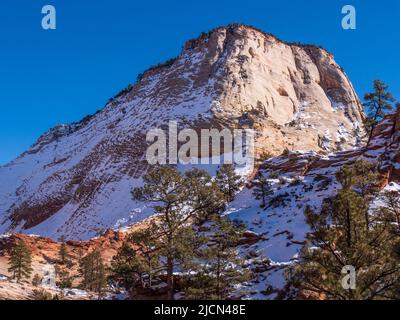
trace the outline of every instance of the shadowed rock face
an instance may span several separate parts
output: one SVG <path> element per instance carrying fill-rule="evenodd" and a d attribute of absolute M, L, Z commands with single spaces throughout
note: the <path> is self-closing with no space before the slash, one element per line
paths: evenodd
<path fill-rule="evenodd" d="M 45 134 L 28 150 L 18 158 L 0 169 L 0 233 L 8 230 L 33 232 L 52 237 L 64 235 L 70 238 L 88 239 L 102 229 L 129 224 L 142 220 L 151 214 L 151 209 L 131 199 L 130 189 L 141 184 L 141 177 L 148 167 L 145 158 L 146 145 L 145 136 L 149 129 L 160 127 L 172 120 L 178 121 L 179 127 L 191 127 L 197 130 L 210 127 L 251 128 L 256 130 L 256 150 L 279 154 L 285 149 L 323 152 L 353 148 L 362 143 L 363 130 L 360 125 L 363 115 L 359 101 L 347 77 L 328 52 L 318 47 L 284 43 L 272 36 L 241 24 L 218 28 L 186 43 L 179 57 L 145 71 L 140 81 L 114 98 L 100 111 L 74 124 L 57 126 Z"/>

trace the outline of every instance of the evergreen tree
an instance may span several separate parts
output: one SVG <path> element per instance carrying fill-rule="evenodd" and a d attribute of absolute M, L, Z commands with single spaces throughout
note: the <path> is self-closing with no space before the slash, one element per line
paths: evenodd
<path fill-rule="evenodd" d="M 365 94 L 364 99 L 364 106 L 366 107 L 367 117 L 365 123 L 367 129 L 369 133 L 368 145 L 372 137 L 373 131 L 378 123 L 384 118 L 385 112 L 393 109 L 392 103 L 396 100 L 388 90 L 388 86 L 384 83 L 378 80 L 374 80 L 374 91 L 370 93 Z"/>
<path fill-rule="evenodd" d="M 70 264 L 70 256 L 67 250 L 66 241 L 65 243 L 65 239 L 63 236 L 60 238 L 61 246 L 60 244 L 59 254 L 60 264 L 63 265 Z"/>
<path fill-rule="evenodd" d="M 67 247 L 64 236 L 63 236 L 58 240 L 61 242 L 60 247 L 58 253 L 59 258 L 58 265 L 55 266 L 56 275 L 57 279 L 56 284 L 61 288 L 71 288 L 73 281 L 75 277 L 71 275 L 70 270 L 74 265 L 72 261 L 71 256 L 68 252 Z"/>
<path fill-rule="evenodd" d="M 366 160 L 361 159 L 356 161 L 351 168 L 355 171 L 351 174 L 354 176 L 354 186 L 355 190 L 359 193 L 361 197 L 366 198 L 369 202 L 379 191 L 380 176 L 376 169 L 376 164 Z"/>
<path fill-rule="evenodd" d="M 154 223 L 151 223 L 150 227 L 145 229 L 136 231 L 130 234 L 124 242 L 117 254 L 113 259 L 111 263 L 111 278 L 122 284 L 129 292 L 139 284 L 142 288 L 152 288 L 154 277 L 158 275 L 161 269 L 160 266 L 160 259 L 155 236 L 157 233 Z"/>
<path fill-rule="evenodd" d="M 144 176 L 144 187 L 133 189 L 133 197 L 137 200 L 149 202 L 154 204 L 154 210 L 157 215 L 153 222 L 152 227 L 157 246 L 157 250 L 161 256 L 165 257 L 162 261 L 163 267 L 166 272 L 168 291 L 168 299 L 173 299 L 174 291 L 174 269 L 178 266 L 182 267 L 189 261 L 193 259 L 195 248 L 199 244 L 199 240 L 193 229 L 194 227 L 188 222 L 199 220 L 199 216 L 211 210 L 209 209 L 222 201 L 213 191 L 215 186 L 209 183 L 204 183 L 204 180 L 209 181 L 211 179 L 205 171 L 195 170 L 190 171 L 182 175 L 174 167 L 155 167 Z"/>
<path fill-rule="evenodd" d="M 398 239 L 390 231 L 389 222 L 371 223 L 368 228 L 365 217 L 369 208 L 368 204 L 370 200 L 361 193 L 355 186 L 361 177 L 354 174 L 357 170 L 353 167 L 346 166 L 338 172 L 337 179 L 342 183 L 342 188 L 332 200 L 326 200 L 320 213 L 316 214 L 308 207 L 305 212 L 307 222 L 311 230 L 308 236 L 308 244 L 302 249 L 298 263 L 290 270 L 290 281 L 299 289 L 312 292 L 318 296 L 330 299 L 366 299 L 389 298 L 399 282 L 400 268 L 398 261 Z M 354 266 L 356 282 L 356 288 L 343 288 L 341 281 L 345 275 L 341 272 L 345 266 Z"/>
<path fill-rule="evenodd" d="M 387 222 L 391 226 L 393 227 L 393 231 L 399 235 L 400 235 L 400 192 L 395 190 L 387 190 L 382 193 L 379 198 L 382 206 L 377 209 L 378 211 L 379 220 Z"/>
<path fill-rule="evenodd" d="M 104 297 L 107 284 L 107 278 L 106 269 L 102 258 L 100 252 L 96 250 L 88 254 L 81 259 L 80 264 L 79 273 L 82 278 L 81 287 L 94 292 L 98 295 L 98 299 Z"/>
<path fill-rule="evenodd" d="M 366 228 L 370 228 L 370 214 L 368 208 L 370 202 L 377 194 L 379 190 L 380 175 L 376 171 L 376 165 L 366 160 L 361 159 L 356 161 L 352 166 L 346 165 L 337 173 L 337 179 L 342 185 L 345 191 L 354 189 L 355 192 L 363 199 L 364 203 L 365 224 Z"/>
<path fill-rule="evenodd" d="M 142 271 L 137 264 L 136 255 L 136 251 L 127 240 L 122 245 L 119 249 L 117 253 L 113 258 L 111 262 L 111 273 L 110 278 L 115 281 L 120 285 L 121 285 L 128 291 L 130 291 L 136 287 L 139 283 L 141 284 L 142 275 Z"/>
<path fill-rule="evenodd" d="M 227 202 L 230 202 L 234 200 L 235 194 L 239 191 L 243 184 L 241 176 L 237 175 L 232 164 L 223 164 L 217 172 L 216 177 L 216 181 L 219 188 L 225 196 Z"/>
<path fill-rule="evenodd" d="M 136 231 L 130 234 L 128 238 L 129 242 L 135 245 L 136 249 L 136 261 L 137 269 L 141 271 L 141 277 L 142 287 L 152 288 L 153 279 L 160 271 L 160 258 L 159 251 L 157 247 L 157 240 L 154 235 L 157 234 L 157 227 L 155 223 L 151 221 L 150 227 L 146 229 Z"/>
<path fill-rule="evenodd" d="M 13 273 L 13 278 L 19 282 L 22 278 L 29 278 L 32 271 L 32 261 L 31 252 L 27 245 L 23 240 L 19 240 L 19 241 L 12 249 L 10 258 L 8 271 Z"/>
<path fill-rule="evenodd" d="M 58 287 L 63 288 L 71 288 L 73 283 L 74 278 L 67 269 L 60 266 L 55 266 L 56 276 L 58 279 L 56 283 Z"/>
<path fill-rule="evenodd" d="M 209 219 L 213 214 L 223 211 L 225 207 L 224 196 L 217 184 L 211 176 L 205 171 L 195 168 L 191 170 L 186 172 L 185 177 L 187 184 L 191 190 L 191 193 L 194 197 L 191 202 L 192 207 L 196 208 L 196 213 L 195 215 L 198 219 L 200 223 L 205 221 Z"/>
<path fill-rule="evenodd" d="M 237 286 L 242 284 L 250 278 L 250 274 L 244 267 L 244 260 L 239 257 L 237 251 L 237 246 L 244 230 L 233 224 L 229 219 L 215 215 L 210 228 L 211 238 L 199 252 L 199 262 L 194 266 L 193 275 L 186 276 L 185 294 L 188 299 L 202 299 L 223 300 L 229 298 L 233 293 L 237 293 Z"/>
<path fill-rule="evenodd" d="M 95 267 L 97 279 L 95 283 L 95 291 L 97 294 L 99 300 L 101 299 L 105 296 L 107 287 L 107 280 L 108 276 L 106 268 L 102 259 L 100 258 L 101 259 L 96 259 L 96 262 Z"/>
<path fill-rule="evenodd" d="M 267 197 L 271 195 L 273 192 L 271 188 L 271 184 L 261 171 L 259 171 L 259 172 L 256 179 L 254 183 L 254 189 L 253 194 L 256 198 L 257 199 L 261 199 L 261 207 L 265 207 L 266 205 L 266 201 Z"/>

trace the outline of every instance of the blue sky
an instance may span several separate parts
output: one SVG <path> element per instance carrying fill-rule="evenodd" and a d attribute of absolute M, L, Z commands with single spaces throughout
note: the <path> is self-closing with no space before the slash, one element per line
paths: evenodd
<path fill-rule="evenodd" d="M 137 74 L 149 66 L 178 55 L 185 40 L 195 37 L 203 31 L 234 22 L 240 22 L 253 25 L 265 31 L 273 33 L 283 40 L 319 44 L 330 51 L 349 76 L 360 96 L 370 88 L 373 79 L 380 79 L 389 84 L 394 94 L 400 99 L 400 84 L 397 80 L 400 69 L 400 31 L 400 2 L 393 0 L 328 0 L 243 1 L 231 0 L 172 1 L 96 0 L 1 0 L 0 8 L 0 164 L 8 162 L 25 150 L 45 131 L 57 124 L 72 122 L 103 107 L 108 99 L 128 84 L 134 82 Z M 341 27 L 341 7 L 346 4 L 353 4 L 357 10 L 357 31 L 344 31 Z M 57 10 L 57 30 L 47 32 L 41 28 L 41 7 L 47 4 L 53 4 Z"/>

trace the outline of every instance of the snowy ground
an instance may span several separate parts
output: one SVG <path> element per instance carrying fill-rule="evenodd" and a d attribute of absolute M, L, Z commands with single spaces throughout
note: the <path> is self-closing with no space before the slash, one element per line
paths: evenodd
<path fill-rule="evenodd" d="M 304 218 L 304 210 L 307 205 L 319 210 L 323 199 L 335 193 L 338 186 L 334 181 L 328 184 L 324 180 L 318 181 L 322 172 L 317 171 L 297 180 L 292 177 L 283 175 L 280 179 L 270 179 L 273 190 L 273 195 L 269 196 L 269 200 L 280 198 L 276 205 L 272 205 L 265 208 L 260 207 L 261 201 L 254 198 L 252 189 L 244 188 L 230 205 L 225 213 L 229 218 L 245 223 L 251 231 L 262 237 L 263 240 L 242 249 L 243 254 L 253 251 L 258 253 L 261 258 L 267 258 L 271 260 L 271 269 L 260 276 L 262 281 L 251 286 L 250 291 L 256 292 L 248 298 L 256 299 L 275 298 L 274 294 L 267 297 L 260 292 L 270 286 L 274 289 L 281 289 L 286 282 L 283 273 L 284 267 L 291 263 L 295 258 L 301 247 L 306 235 L 309 230 Z M 265 170 L 266 177 L 271 172 Z"/>

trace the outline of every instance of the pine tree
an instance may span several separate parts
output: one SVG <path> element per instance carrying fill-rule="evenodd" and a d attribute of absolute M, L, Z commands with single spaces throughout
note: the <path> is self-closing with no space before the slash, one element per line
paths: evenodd
<path fill-rule="evenodd" d="M 377 209 L 380 221 L 384 221 L 394 228 L 394 232 L 400 236 L 400 192 L 396 190 L 387 190 L 382 193 L 379 197 L 382 206 Z"/>
<path fill-rule="evenodd" d="M 75 277 L 71 275 L 70 270 L 74 265 L 72 261 L 71 256 L 68 252 L 66 243 L 63 235 L 59 240 L 61 243 L 58 253 L 59 258 L 58 265 L 55 266 L 57 281 L 57 285 L 61 288 L 71 288 Z"/>
<path fill-rule="evenodd" d="M 139 285 L 143 288 L 152 288 L 154 277 L 158 275 L 161 271 L 160 264 L 160 258 L 155 237 L 157 234 L 154 223 L 151 223 L 150 227 L 140 230 L 135 231 L 128 236 L 119 250 L 116 256 L 114 256 L 111 265 L 111 278 L 122 284 L 126 290 L 130 291 L 134 288 Z"/>
<path fill-rule="evenodd" d="M 224 194 L 227 202 L 230 202 L 234 200 L 235 194 L 239 191 L 243 184 L 241 176 L 237 175 L 232 164 L 223 164 L 217 172 L 216 176 L 216 180 L 217 184 L 220 189 Z"/>
<path fill-rule="evenodd" d="M 100 258 L 101 259 L 96 259 L 96 262 L 95 267 L 97 279 L 95 283 L 95 291 L 97 294 L 99 300 L 101 299 L 105 296 L 107 287 L 107 280 L 108 276 L 106 268 L 102 259 Z"/>
<path fill-rule="evenodd" d="M 99 251 L 96 250 L 81 258 L 79 272 L 82 278 L 81 287 L 94 292 L 98 295 L 98 299 L 104 297 L 107 284 L 107 275 L 105 266 L 103 260 Z"/>
<path fill-rule="evenodd" d="M 361 159 L 356 161 L 352 166 L 345 165 L 337 174 L 337 179 L 342 185 L 344 190 L 349 190 L 354 189 L 361 197 L 364 201 L 364 206 L 365 222 L 366 228 L 370 228 L 370 214 L 368 208 L 369 204 L 379 191 L 380 174 L 376 172 L 376 165 L 373 163 L 366 160 Z"/>
<path fill-rule="evenodd" d="M 61 246 L 60 244 L 59 254 L 60 264 L 63 265 L 70 264 L 70 256 L 67 250 L 66 241 L 65 243 L 65 239 L 63 236 L 60 238 Z"/>
<path fill-rule="evenodd" d="M 192 170 L 182 175 L 174 167 L 155 167 L 144 176 L 144 187 L 133 189 L 133 197 L 137 200 L 153 203 L 153 207 L 157 216 L 153 223 L 153 232 L 156 239 L 157 249 L 160 255 L 166 258 L 162 260 L 163 267 L 166 273 L 168 292 L 168 299 L 173 299 L 175 287 L 174 280 L 174 271 L 177 266 L 184 267 L 185 264 L 193 258 L 196 246 L 199 245 L 199 240 L 193 229 L 194 227 L 188 222 L 199 220 L 199 216 L 211 210 L 209 209 L 222 201 L 213 191 L 215 186 L 209 183 L 204 183 L 204 180 L 208 181 L 212 180 L 205 171 L 199 170 Z"/>
<path fill-rule="evenodd" d="M 81 278 L 81 285 L 82 289 L 92 290 L 93 288 L 93 282 L 95 281 L 94 270 L 93 254 L 89 253 L 88 255 L 82 257 L 79 262 L 79 274 Z"/>
<path fill-rule="evenodd" d="M 308 241 L 307 245 L 303 247 L 298 262 L 290 271 L 290 280 L 298 289 L 316 294 L 318 298 L 337 299 L 367 299 L 388 298 L 399 282 L 400 270 L 397 251 L 398 239 L 390 231 L 390 224 L 382 221 L 378 223 L 369 223 L 365 218 L 369 209 L 369 198 L 361 195 L 360 190 L 355 187 L 361 177 L 355 174 L 355 166 L 351 167 L 346 166 L 338 172 L 337 179 L 342 183 L 342 188 L 334 198 L 326 200 L 320 213 L 315 213 L 308 207 L 305 212 L 306 219 L 311 231 L 307 237 Z M 343 269 L 347 266 L 355 267 L 356 288 L 347 289 L 342 287 Z"/>
<path fill-rule="evenodd" d="M 153 278 L 159 273 L 160 269 L 160 257 L 159 252 L 157 246 L 157 240 L 154 235 L 157 234 L 157 228 L 156 223 L 152 222 L 149 228 L 141 230 L 136 231 L 130 234 L 128 238 L 129 242 L 135 245 L 136 249 L 136 264 L 141 272 L 142 287 L 152 288 L 153 282 Z"/>
<path fill-rule="evenodd" d="M 203 222 L 209 219 L 212 215 L 216 213 L 221 212 L 225 209 L 224 195 L 221 191 L 217 184 L 211 176 L 206 172 L 206 171 L 195 168 L 191 170 L 186 172 L 185 177 L 187 184 L 191 189 L 191 193 L 194 197 L 191 202 L 191 206 L 197 210 L 195 214 L 199 221 L 199 223 Z"/>
<path fill-rule="evenodd" d="M 254 189 L 253 194 L 256 198 L 257 199 L 261 199 L 261 207 L 265 207 L 266 205 L 266 201 L 267 197 L 271 195 L 273 192 L 271 188 L 271 184 L 267 178 L 265 177 L 261 171 L 259 171 L 259 172 L 256 179 L 254 183 Z"/>
<path fill-rule="evenodd" d="M 57 266 L 56 264 L 55 268 L 56 274 L 57 279 L 58 278 L 57 282 L 56 282 L 58 287 L 63 288 L 71 288 L 73 283 L 74 277 L 72 276 L 71 275 L 68 269 L 61 267 L 63 266 Z"/>
<path fill-rule="evenodd" d="M 367 113 L 367 117 L 365 123 L 366 127 L 369 132 L 368 145 L 372 137 L 373 131 L 378 123 L 384 118 L 385 112 L 393 109 L 392 103 L 396 100 L 388 90 L 388 86 L 384 83 L 378 80 L 374 80 L 374 91 L 370 93 L 365 94 L 364 99 L 364 105 L 366 108 Z"/>
<path fill-rule="evenodd" d="M 354 170 L 353 177 L 354 175 L 354 187 L 361 197 L 366 198 L 370 201 L 379 191 L 380 176 L 376 169 L 376 164 L 366 160 L 361 159 L 356 161 L 351 168 Z"/>
<path fill-rule="evenodd" d="M 244 260 L 239 257 L 237 251 L 237 246 L 241 237 L 243 229 L 235 225 L 226 218 L 215 215 L 210 227 L 211 238 L 202 249 L 198 253 L 198 263 L 193 265 L 193 275 L 186 276 L 185 294 L 188 299 L 202 299 L 223 300 L 229 298 L 233 293 L 237 293 L 237 286 L 250 279 L 250 274 L 244 267 Z"/>
<path fill-rule="evenodd" d="M 32 261 L 31 252 L 27 245 L 23 240 L 19 240 L 19 241 L 12 249 L 10 258 L 8 271 L 13 273 L 13 278 L 19 282 L 23 278 L 29 278 L 32 271 Z"/>
<path fill-rule="evenodd" d="M 142 284 L 142 270 L 140 266 L 138 266 L 136 258 L 136 251 L 128 241 L 125 241 L 119 249 L 117 253 L 113 258 L 111 262 L 111 273 L 110 278 L 120 285 L 121 285 L 128 291 L 130 291 L 136 287 L 138 283 Z"/>

